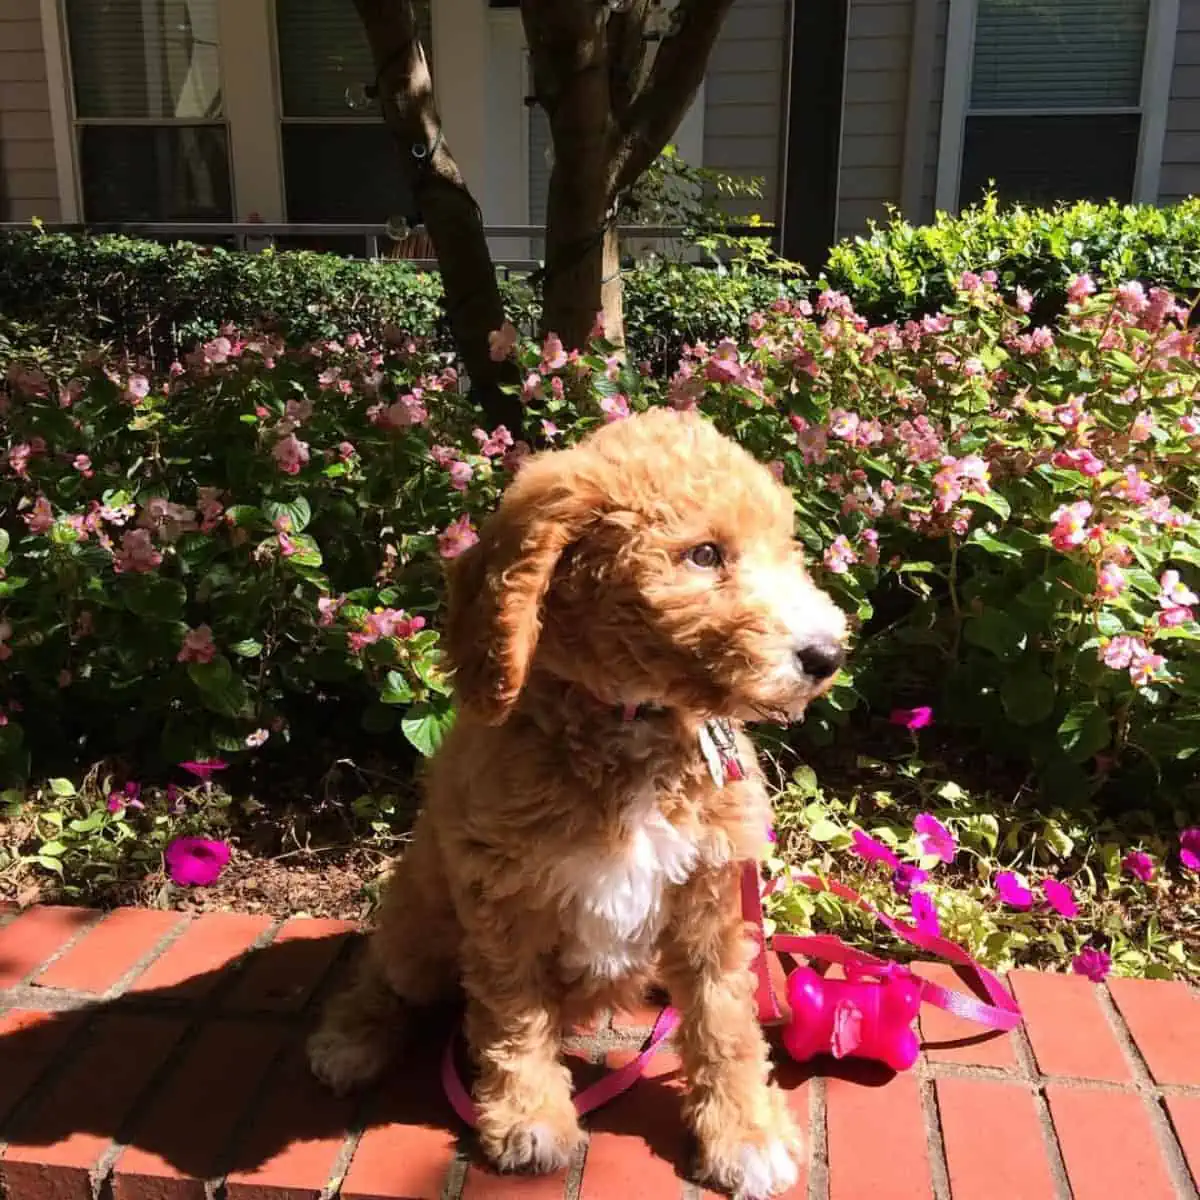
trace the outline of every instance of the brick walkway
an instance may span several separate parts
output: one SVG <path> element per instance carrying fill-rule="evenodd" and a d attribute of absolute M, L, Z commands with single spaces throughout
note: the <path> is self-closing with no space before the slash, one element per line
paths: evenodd
<path fill-rule="evenodd" d="M 705 1194 L 686 1179 L 687 1145 L 679 1119 L 678 1082 L 667 1054 L 633 1091 L 591 1117 L 587 1150 L 564 1176 L 539 1180 L 500 1178 L 477 1163 L 469 1139 L 440 1096 L 435 1066 L 453 1015 L 431 1018 L 429 1035 L 380 1090 L 351 1102 L 337 1101 L 309 1079 L 299 1046 L 315 1005 L 351 949 L 352 930 L 338 921 L 296 919 L 278 926 L 261 917 L 122 910 L 104 917 L 86 910 L 48 907 L 0 914 L 0 1175 L 9 1200 L 199 1200 L 215 1194 L 228 1200 L 452 1198 L 694 1199 Z M 1028 1016 L 1026 1032 L 988 1037 L 934 1009 L 922 1014 L 926 1052 L 915 1071 L 889 1079 L 859 1065 L 783 1066 L 780 1073 L 810 1131 L 813 1160 L 794 1198 L 988 1200 L 1196 1198 L 1200 1169 L 1200 999 L 1182 983 L 1113 980 L 1106 989 L 1075 978 L 1019 973 L 1009 979 Z M 571 1042 L 581 1079 L 634 1050 L 651 1015 L 619 1014 Z"/>

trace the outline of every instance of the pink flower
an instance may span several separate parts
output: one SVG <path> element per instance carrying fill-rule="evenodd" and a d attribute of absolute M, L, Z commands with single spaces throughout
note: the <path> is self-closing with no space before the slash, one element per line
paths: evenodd
<path fill-rule="evenodd" d="M 1075 973 L 1083 976 L 1096 983 L 1101 983 L 1111 971 L 1112 962 L 1110 955 L 1106 952 L 1093 947 L 1086 947 L 1072 960 L 1072 968 Z"/>
<path fill-rule="evenodd" d="M 32 510 L 23 517 L 31 533 L 38 534 L 46 533 L 53 527 L 54 521 L 53 511 L 49 501 L 45 496 L 39 495 L 35 501 Z"/>
<path fill-rule="evenodd" d="M 893 872 L 892 885 L 897 894 L 901 896 L 909 896 L 914 888 L 926 882 L 929 877 L 927 872 L 916 866 L 904 863 L 900 863 Z"/>
<path fill-rule="evenodd" d="M 194 629 L 190 629 L 183 639 L 181 648 L 177 655 L 177 661 L 182 662 L 210 663 L 217 653 L 209 625 L 205 624 Z"/>
<path fill-rule="evenodd" d="M 1131 442 L 1140 443 L 1150 439 L 1154 426 L 1153 414 L 1146 410 L 1138 413 L 1130 427 L 1129 435 Z"/>
<path fill-rule="evenodd" d="M 559 370 L 567 365 L 568 359 L 563 343 L 558 335 L 551 333 L 546 336 L 542 351 L 542 370 L 547 371 Z"/>
<path fill-rule="evenodd" d="M 260 728 L 245 737 L 245 744 L 247 748 L 258 748 L 265 744 L 270 735 L 268 730 L 264 728 Z"/>
<path fill-rule="evenodd" d="M 204 344 L 201 348 L 204 361 L 211 364 L 220 364 L 226 362 L 232 351 L 232 344 L 229 338 L 223 336 L 219 336 Z"/>
<path fill-rule="evenodd" d="M 853 842 L 852 850 L 867 862 L 881 862 L 893 871 L 899 870 L 900 862 L 896 855 L 882 843 L 859 830 L 855 830 L 852 835 Z"/>
<path fill-rule="evenodd" d="M 966 293 L 970 293 L 981 290 L 982 286 L 982 281 L 978 275 L 970 271 L 964 271 L 961 275 L 958 281 L 958 290 Z"/>
<path fill-rule="evenodd" d="M 72 463 L 74 469 L 78 471 L 86 477 L 90 477 L 93 473 L 92 468 L 92 462 L 89 456 L 85 454 L 79 454 L 74 457 Z"/>
<path fill-rule="evenodd" d="M 1002 871 L 996 877 L 995 882 L 997 894 L 1002 902 L 1013 908 L 1024 911 L 1030 909 L 1033 903 L 1033 896 L 1030 890 L 1017 875 L 1009 871 Z"/>
<path fill-rule="evenodd" d="M 220 759 L 202 759 L 182 762 L 179 765 L 183 770 L 204 782 L 209 782 L 214 774 L 225 769 L 228 765 Z"/>
<path fill-rule="evenodd" d="M 1060 507 L 1051 515 L 1055 523 L 1050 534 L 1051 541 L 1055 548 L 1063 552 L 1079 547 L 1087 540 L 1089 533 L 1087 522 L 1093 513 L 1092 505 L 1086 501 L 1079 501 L 1069 505 Z"/>
<path fill-rule="evenodd" d="M 1144 475 L 1134 466 L 1130 465 L 1125 469 L 1124 476 L 1113 484 L 1111 490 L 1112 494 L 1138 504 L 1144 503 L 1152 497 L 1152 488 Z"/>
<path fill-rule="evenodd" d="M 921 813 L 914 819 L 914 829 L 917 834 L 922 854 L 940 858 L 945 863 L 952 862 L 957 852 L 957 841 L 947 828 L 930 813 Z"/>
<path fill-rule="evenodd" d="M 303 466 L 309 462 L 309 448 L 308 444 L 297 439 L 294 434 L 289 434 L 277 441 L 272 450 L 272 455 L 279 469 L 287 474 L 292 475 L 298 474 Z"/>
<path fill-rule="evenodd" d="M 1089 296 L 1096 292 L 1096 285 L 1089 275 L 1084 274 L 1075 277 L 1071 282 L 1067 291 L 1068 299 L 1071 303 L 1080 304 Z"/>
<path fill-rule="evenodd" d="M 912 709 L 894 709 L 889 716 L 889 722 L 894 725 L 902 726 L 911 731 L 919 730 L 933 724 L 932 708 L 928 706 L 920 706 Z"/>
<path fill-rule="evenodd" d="M 473 431 L 473 435 L 480 446 L 480 453 L 490 458 L 502 455 L 513 446 L 513 437 L 504 425 L 500 425 L 489 434 L 483 430 L 478 428 Z"/>
<path fill-rule="evenodd" d="M 449 465 L 448 470 L 451 487 L 460 492 L 466 491 L 474 473 L 473 468 L 466 461 L 455 461 Z"/>
<path fill-rule="evenodd" d="M 1154 861 L 1150 855 L 1141 851 L 1130 851 L 1122 860 L 1121 864 L 1123 869 L 1143 882 L 1148 883 L 1153 880 L 1155 873 Z"/>
<path fill-rule="evenodd" d="M 132 781 L 127 783 L 121 791 L 114 791 L 109 795 L 106 807 L 110 813 L 117 813 L 127 807 L 140 810 L 145 807 L 140 798 L 141 785 Z"/>
<path fill-rule="evenodd" d="M 113 552 L 113 568 L 118 573 L 143 573 L 151 571 L 162 562 L 162 554 L 154 547 L 149 530 L 144 529 L 136 529 L 122 535 L 120 549 Z"/>
<path fill-rule="evenodd" d="M 608 424 L 630 417 L 631 413 L 628 398 L 624 395 L 619 393 L 612 396 L 601 397 L 600 407 Z"/>
<path fill-rule="evenodd" d="M 230 859 L 230 849 L 227 843 L 194 837 L 180 837 L 171 842 L 166 849 L 164 857 L 168 875 L 177 886 L 210 886 L 215 883 Z"/>
<path fill-rule="evenodd" d="M 393 404 L 386 408 L 379 419 L 379 423 L 386 427 L 396 429 L 407 428 L 423 424 L 428 418 L 428 411 L 422 400 L 419 388 L 401 395 Z"/>
<path fill-rule="evenodd" d="M 1119 597 L 1127 586 L 1127 581 L 1122 571 L 1115 565 L 1111 563 L 1104 563 L 1099 569 L 1097 577 L 1097 596 L 1108 599 Z"/>
<path fill-rule="evenodd" d="M 1200 603 L 1200 598 L 1182 582 L 1179 571 L 1167 570 L 1159 577 L 1160 591 L 1158 598 L 1160 608 L 1166 610 L 1193 606 Z"/>
<path fill-rule="evenodd" d="M 1033 297 L 1031 293 L 1023 287 L 1017 286 L 1015 303 L 1020 312 L 1027 313 L 1031 310 L 1033 303 Z"/>
<path fill-rule="evenodd" d="M 1065 918 L 1071 919 L 1077 916 L 1079 912 L 1079 906 L 1070 887 L 1062 882 L 1052 879 L 1044 879 L 1041 884 L 1047 901 L 1052 909 Z"/>
<path fill-rule="evenodd" d="M 346 602 L 347 597 L 343 595 L 336 598 L 325 596 L 319 597 L 317 603 L 319 613 L 318 625 L 324 627 L 332 626 L 340 609 Z"/>
<path fill-rule="evenodd" d="M 1185 829 L 1180 836 L 1180 860 L 1183 866 L 1191 870 L 1200 871 L 1200 826 Z"/>
<path fill-rule="evenodd" d="M 382 608 L 369 613 L 364 619 L 364 638 L 370 643 L 389 638 L 406 639 L 423 629 L 426 623 L 425 618 L 420 616 L 410 617 L 402 610 Z"/>
<path fill-rule="evenodd" d="M 912 916 L 917 929 L 922 933 L 936 936 L 940 934 L 940 924 L 935 907 L 930 897 L 924 892 L 917 891 L 912 894 L 910 905 Z"/>
<path fill-rule="evenodd" d="M 312 416 L 314 406 L 311 400 L 306 398 L 296 399 L 286 400 L 285 409 L 286 419 L 296 425 L 300 425 Z"/>
<path fill-rule="evenodd" d="M 505 320 L 499 330 L 493 331 L 488 335 L 489 351 L 489 358 L 495 362 L 501 362 L 511 354 L 518 340 L 518 332 L 511 322 Z"/>
<path fill-rule="evenodd" d="M 440 556 L 446 559 L 452 559 L 457 557 L 480 540 L 468 514 L 463 514 L 438 535 L 438 545 Z"/>
<path fill-rule="evenodd" d="M 1138 316 L 1148 307 L 1149 302 L 1142 284 L 1137 281 L 1122 283 L 1116 290 L 1116 297 L 1118 306 L 1131 315 Z"/>
<path fill-rule="evenodd" d="M 127 393 L 135 403 L 139 403 L 149 394 L 150 386 L 148 379 L 143 375 L 135 374 L 130 377 L 127 387 Z"/>
<path fill-rule="evenodd" d="M 1140 687 L 1149 684 L 1166 662 L 1165 657 L 1159 654 L 1148 652 L 1135 658 L 1129 669 L 1130 678 L 1134 685 Z"/>
<path fill-rule="evenodd" d="M 543 435 L 548 441 L 552 441 L 560 436 L 560 432 L 555 423 L 547 419 L 542 419 L 541 424 Z"/>
<path fill-rule="evenodd" d="M 1076 470 L 1089 477 L 1094 477 L 1100 474 L 1104 468 L 1103 461 L 1086 448 L 1073 448 L 1057 452 L 1052 458 L 1053 465 L 1064 468 Z"/>
<path fill-rule="evenodd" d="M 847 572 L 850 566 L 858 561 L 858 557 L 848 539 L 843 535 L 838 535 L 833 542 L 824 552 L 824 563 L 827 569 L 835 574 L 842 574 Z"/>

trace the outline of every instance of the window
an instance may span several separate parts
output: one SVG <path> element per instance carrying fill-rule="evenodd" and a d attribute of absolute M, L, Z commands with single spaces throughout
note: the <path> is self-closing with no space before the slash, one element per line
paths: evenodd
<path fill-rule="evenodd" d="M 275 7 L 280 82 L 282 158 L 287 219 L 292 222 L 363 223 L 383 224 L 391 216 L 411 216 L 413 204 L 395 144 L 374 105 L 356 111 L 347 101 L 375 78 L 375 67 L 366 36 L 353 5 L 347 0 L 277 0 Z M 416 7 L 426 59 L 433 58 L 429 0 Z M 326 238 L 325 249 L 343 249 Z"/>
<path fill-rule="evenodd" d="M 216 0 L 64 0 L 84 217 L 88 220 L 141 222 L 225 220 L 232 215 L 227 129 L 223 118 Z"/>
<path fill-rule="evenodd" d="M 1157 131 L 1161 158 L 1161 128 L 1170 71 L 1169 55 L 1159 80 L 1156 69 L 1163 56 L 1154 17 L 1171 6 L 1159 0 L 953 0 L 947 48 L 946 90 L 938 192 L 938 206 L 951 209 L 977 201 L 992 180 L 1002 200 L 1044 204 L 1070 200 L 1141 199 L 1151 176 L 1157 174 L 1153 136 Z"/>

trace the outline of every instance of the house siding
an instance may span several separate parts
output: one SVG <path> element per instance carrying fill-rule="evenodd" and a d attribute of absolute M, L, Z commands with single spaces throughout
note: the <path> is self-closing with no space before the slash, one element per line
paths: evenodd
<path fill-rule="evenodd" d="M 762 179 L 763 197 L 731 200 L 728 209 L 739 216 L 758 213 L 771 220 L 777 218 L 785 62 L 787 43 L 787 0 L 734 0 L 711 56 L 706 77 L 704 116 L 704 167 L 735 175 Z"/>
<path fill-rule="evenodd" d="M 1200 0 L 1180 0 L 1179 20 L 1163 150 L 1163 158 L 1159 186 L 1159 203 L 1173 203 L 1200 191 Z"/>
<path fill-rule="evenodd" d="M 59 219 L 58 185 L 44 54 L 39 0 L 4 0 L 0 5 L 0 220 L 24 221 L 36 216 L 51 221 Z"/>
<path fill-rule="evenodd" d="M 913 0 L 852 0 L 849 6 L 837 230 L 840 238 L 864 232 L 869 220 L 887 220 L 887 204 L 899 206 L 909 80 L 913 10 Z"/>

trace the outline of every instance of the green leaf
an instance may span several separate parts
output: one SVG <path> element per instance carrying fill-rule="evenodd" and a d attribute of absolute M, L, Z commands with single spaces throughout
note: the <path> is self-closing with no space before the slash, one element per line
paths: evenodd
<path fill-rule="evenodd" d="M 1056 695 L 1055 685 L 1051 678 L 1035 667 L 1024 666 L 1010 673 L 1002 684 L 1000 690 L 1001 701 L 1010 720 L 1018 726 L 1032 726 L 1044 720 L 1053 712 Z"/>
<path fill-rule="evenodd" d="M 318 567 L 322 565 L 323 559 L 318 545 L 310 536 L 303 534 L 291 535 L 294 552 L 282 560 L 286 563 L 306 567 Z"/>
<path fill-rule="evenodd" d="M 1072 707 L 1058 727 L 1058 742 L 1065 754 L 1074 762 L 1084 762 L 1103 750 L 1110 742 L 1110 725 L 1108 713 L 1095 702 L 1082 702 Z"/>
<path fill-rule="evenodd" d="M 223 656 L 218 656 L 208 663 L 188 663 L 188 674 L 201 692 L 204 705 L 211 711 L 223 716 L 236 717 L 243 714 L 249 700 L 245 682 L 235 674 L 229 660 Z"/>
<path fill-rule="evenodd" d="M 969 501 L 978 504 L 989 509 L 1006 521 L 1011 515 L 1011 507 L 1005 497 L 994 491 L 984 494 L 973 492 L 967 492 L 963 498 Z"/>
<path fill-rule="evenodd" d="M 1047 821 L 1043 829 L 1043 837 L 1048 847 L 1055 856 L 1061 859 L 1069 856 L 1074 848 L 1074 841 L 1062 828 L 1057 821 Z"/>
<path fill-rule="evenodd" d="M 987 608 L 980 616 L 968 618 L 964 626 L 964 638 L 968 643 L 986 649 L 1003 661 L 1017 657 L 1025 648 L 1027 637 L 1025 627 L 1000 608 Z"/>
<path fill-rule="evenodd" d="M 1003 557 L 1020 559 L 1023 555 L 1020 550 L 1006 542 L 1000 540 L 978 526 L 972 533 L 967 543 L 977 545 L 989 553 Z"/>
<path fill-rule="evenodd" d="M 75 833 L 86 834 L 94 831 L 102 826 L 106 819 L 106 814 L 103 810 L 97 809 L 91 813 L 85 818 L 72 821 L 68 823 L 68 828 Z"/>
<path fill-rule="evenodd" d="M 189 676 L 199 689 L 208 692 L 219 692 L 228 687 L 233 677 L 233 669 L 228 659 L 221 655 L 217 655 L 209 663 L 193 662 L 188 664 L 187 668 Z"/>
<path fill-rule="evenodd" d="M 76 795 L 76 789 L 73 783 L 69 779 L 63 778 L 54 778 L 49 781 L 49 785 L 53 794 L 59 797 L 68 798 Z"/>
<path fill-rule="evenodd" d="M 414 695 L 411 685 L 405 676 L 400 672 L 392 670 L 387 673 L 385 684 L 379 695 L 380 702 L 385 705 L 406 705 L 412 702 Z"/>
<path fill-rule="evenodd" d="M 807 830 L 808 835 L 814 842 L 828 842 L 839 836 L 843 831 L 841 826 L 826 817 L 813 823 Z"/>
<path fill-rule="evenodd" d="M 66 851 L 67 847 L 62 841 L 52 840 L 41 844 L 38 849 L 38 853 L 45 856 L 57 858 L 62 856 Z"/>
<path fill-rule="evenodd" d="M 262 508 L 267 519 L 274 525 L 282 517 L 286 517 L 290 523 L 285 531 L 294 534 L 302 533 L 311 521 L 311 507 L 305 496 L 298 496 L 289 501 L 264 500 Z"/>
<path fill-rule="evenodd" d="M 187 597 L 186 589 L 182 583 L 159 575 L 148 575 L 130 577 L 127 587 L 123 589 L 123 598 L 130 611 L 143 618 L 166 621 L 178 621 L 183 618 Z"/>
<path fill-rule="evenodd" d="M 439 748 L 453 724 L 456 715 L 453 706 L 447 701 L 439 697 L 428 702 L 414 705 L 402 719 L 401 728 L 405 737 L 422 755 L 429 757 Z"/>
<path fill-rule="evenodd" d="M 241 657 L 248 658 L 254 658 L 262 654 L 263 647 L 261 643 L 254 639 L 246 639 L 233 644 L 230 648 L 233 653 Z"/>

